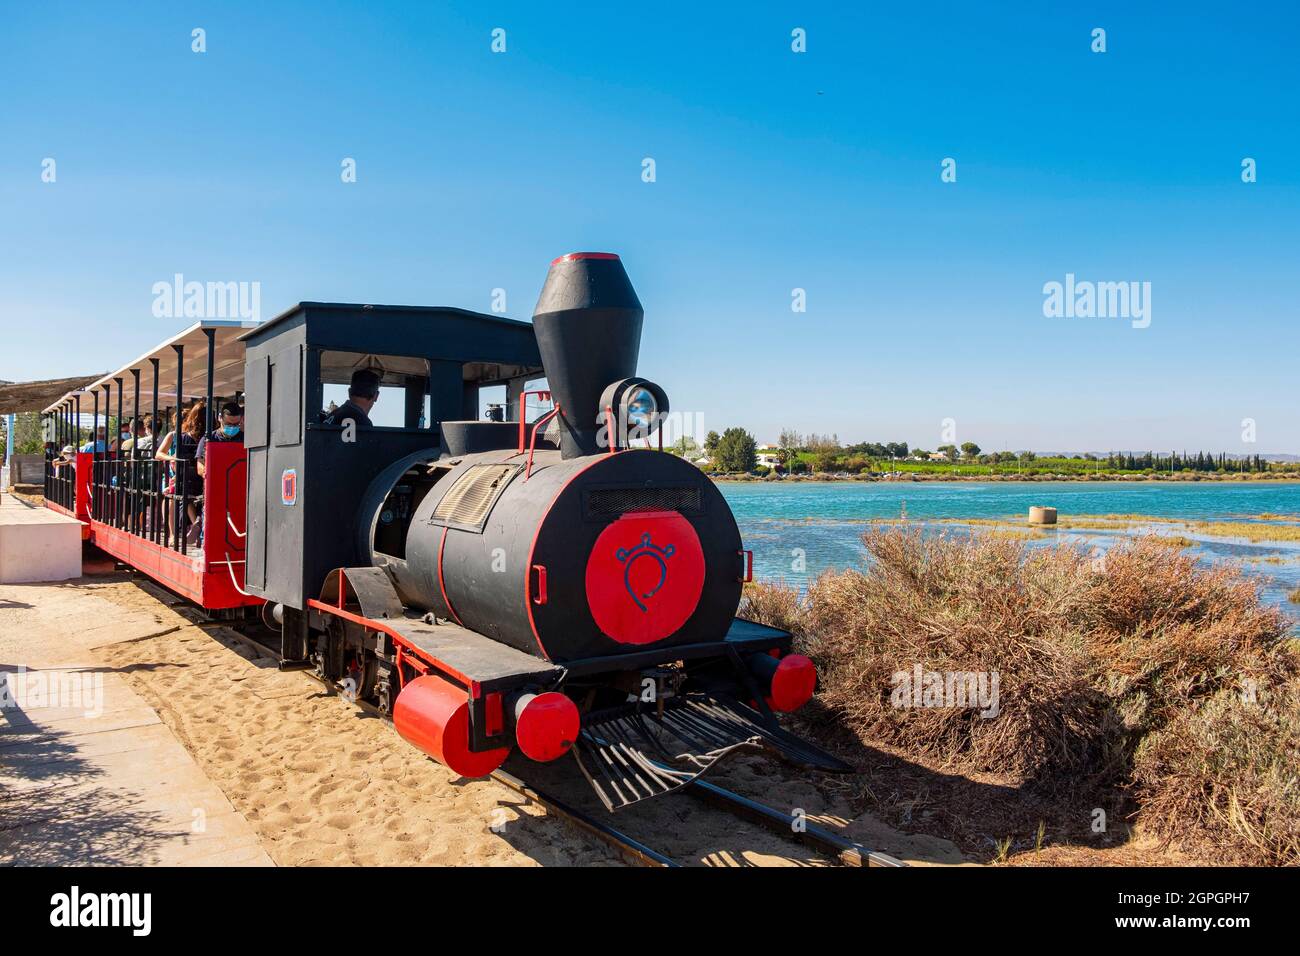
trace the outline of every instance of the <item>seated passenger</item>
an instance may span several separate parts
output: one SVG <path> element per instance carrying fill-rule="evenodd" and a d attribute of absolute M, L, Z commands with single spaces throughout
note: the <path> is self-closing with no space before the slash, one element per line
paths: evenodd
<path fill-rule="evenodd" d="M 368 414 L 378 400 L 380 376 L 369 369 L 359 369 L 353 373 L 348 391 L 348 401 L 334 410 L 321 413 L 320 422 L 326 425 L 343 425 L 346 420 L 353 420 L 356 428 L 369 428 L 373 426 Z"/>
<path fill-rule="evenodd" d="M 140 452 L 152 452 L 151 418 L 147 416 L 143 418 L 136 418 L 132 420 L 130 432 L 130 436 L 120 443 L 120 451 L 127 452 L 133 452 L 138 448 Z"/>
<path fill-rule="evenodd" d="M 205 455 L 208 442 L 235 442 L 242 445 L 243 439 L 242 429 L 243 409 L 237 402 L 227 402 L 221 408 L 221 425 L 204 436 L 198 444 L 195 455 L 197 473 L 201 476 L 205 475 Z"/>
<path fill-rule="evenodd" d="M 97 453 L 102 454 L 106 453 L 106 430 L 105 426 L 101 425 L 96 427 L 95 432 L 95 440 L 89 441 L 81 447 L 81 452 L 86 453 Z"/>

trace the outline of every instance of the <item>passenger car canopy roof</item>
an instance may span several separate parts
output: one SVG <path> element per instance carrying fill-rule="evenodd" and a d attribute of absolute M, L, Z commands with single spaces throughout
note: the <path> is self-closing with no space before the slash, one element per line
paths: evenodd
<path fill-rule="evenodd" d="M 117 415 L 117 379 L 122 379 L 122 407 L 124 416 L 135 417 L 133 370 L 140 370 L 140 414 L 151 412 L 154 379 L 151 359 L 159 359 L 158 392 L 160 408 L 175 405 L 178 363 L 177 345 L 183 347 L 182 403 L 206 396 L 208 389 L 208 329 L 212 329 L 214 366 L 212 389 L 214 396 L 228 396 L 243 389 L 245 356 L 245 348 L 239 337 L 258 323 L 237 320 L 213 319 L 200 321 L 171 337 L 133 361 L 87 385 L 80 393 L 82 415 L 93 411 L 93 392 L 101 394 L 100 414 Z M 73 391 L 44 410 L 49 413 L 79 393 Z M 102 402 L 103 388 L 110 385 L 109 409 L 105 410 Z"/>

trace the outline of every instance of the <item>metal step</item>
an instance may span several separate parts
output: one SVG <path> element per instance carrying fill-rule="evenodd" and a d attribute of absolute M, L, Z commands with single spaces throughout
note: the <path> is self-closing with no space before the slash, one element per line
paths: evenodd
<path fill-rule="evenodd" d="M 735 701 L 716 699 L 704 694 L 692 694 L 667 700 L 661 705 L 635 703 L 588 714 L 573 752 L 582 771 L 605 806 L 613 812 L 646 799 L 667 794 L 688 785 L 729 754 L 742 749 L 765 749 L 802 766 L 832 772 L 850 772 L 852 768 L 811 744 L 769 723 L 763 715 Z"/>

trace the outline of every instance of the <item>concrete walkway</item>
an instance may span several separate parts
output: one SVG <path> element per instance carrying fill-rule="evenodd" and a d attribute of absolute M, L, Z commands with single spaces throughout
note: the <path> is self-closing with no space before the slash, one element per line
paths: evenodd
<path fill-rule="evenodd" d="M 148 608 L 125 608 L 96 596 L 93 578 L 65 584 L 0 585 L 0 865 L 273 865 L 249 823 L 205 775 L 162 720 L 115 669 L 97 663 L 96 647 L 153 636 L 176 627 Z"/>

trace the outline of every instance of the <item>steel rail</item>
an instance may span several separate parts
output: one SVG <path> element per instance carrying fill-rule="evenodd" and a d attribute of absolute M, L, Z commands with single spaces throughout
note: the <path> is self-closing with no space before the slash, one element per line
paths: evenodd
<path fill-rule="evenodd" d="M 850 867 L 907 867 L 907 864 L 887 854 L 872 850 L 793 814 L 784 812 L 698 778 L 682 789 L 685 793 L 741 818 L 765 827 L 774 832 L 800 843 L 808 845 Z"/>
<path fill-rule="evenodd" d="M 540 806 L 568 823 L 608 844 L 636 865 L 659 868 L 678 868 L 680 864 L 629 836 L 597 820 L 585 813 L 530 785 L 518 777 L 500 769 L 491 773 L 490 778 Z"/>

